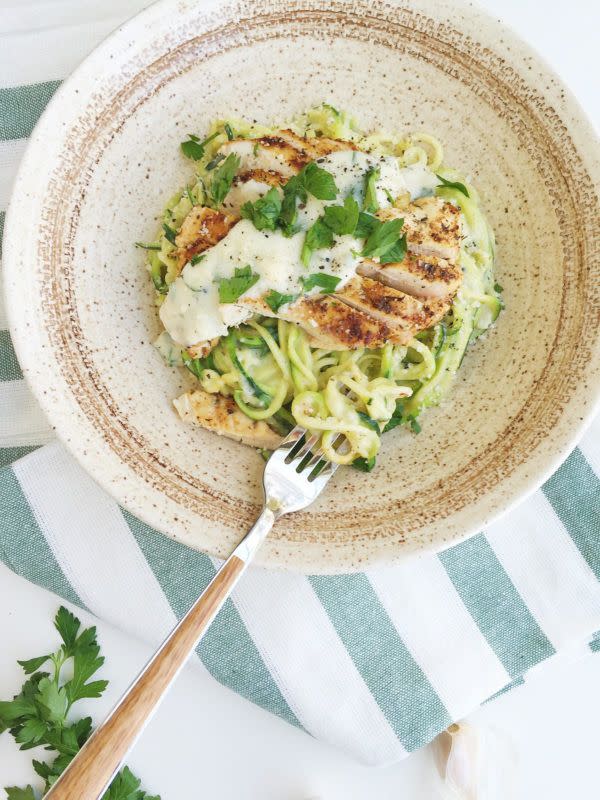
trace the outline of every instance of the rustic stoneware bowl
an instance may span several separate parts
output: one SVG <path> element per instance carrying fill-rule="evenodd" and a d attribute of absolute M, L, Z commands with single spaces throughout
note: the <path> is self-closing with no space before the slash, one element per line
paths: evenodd
<path fill-rule="evenodd" d="M 30 384 L 62 440 L 100 484 L 134 514 L 173 537 L 216 556 L 225 556 L 259 511 L 263 462 L 256 451 L 181 423 L 170 402 L 189 383 L 187 376 L 167 367 L 151 344 L 158 330 L 150 285 L 135 240 L 152 238 L 162 205 L 193 169 L 180 153 L 178 144 L 190 130 L 201 134 L 212 117 L 240 116 L 279 122 L 323 100 L 352 111 L 364 127 L 434 132 L 446 144 L 446 161 L 472 177 L 497 235 L 497 273 L 508 305 L 494 330 L 468 353 L 449 401 L 426 414 L 420 436 L 397 430 L 386 436 L 377 469 L 369 475 L 341 468 L 323 497 L 309 510 L 281 520 L 259 558 L 266 565 L 318 572 L 351 571 L 377 561 L 393 561 L 419 550 L 442 548 L 477 531 L 541 484 L 576 442 L 597 398 L 600 363 L 600 258 L 597 142 L 577 103 L 538 57 L 509 31 L 474 7 L 438 0 L 414 0 L 391 3 L 369 0 L 241 0 L 234 2 L 163 0 L 114 33 L 59 90 L 35 131 L 21 167 L 7 221 L 5 261 L 9 313 L 16 350 Z"/>

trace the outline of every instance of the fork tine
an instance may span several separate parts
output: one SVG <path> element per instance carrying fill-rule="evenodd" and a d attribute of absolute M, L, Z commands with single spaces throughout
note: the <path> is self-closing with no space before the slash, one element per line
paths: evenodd
<path fill-rule="evenodd" d="M 293 458 L 289 463 L 293 462 L 300 462 L 311 454 L 312 449 L 318 442 L 321 436 L 314 434 L 309 436 L 307 431 L 306 438 L 300 448 L 294 451 Z"/>

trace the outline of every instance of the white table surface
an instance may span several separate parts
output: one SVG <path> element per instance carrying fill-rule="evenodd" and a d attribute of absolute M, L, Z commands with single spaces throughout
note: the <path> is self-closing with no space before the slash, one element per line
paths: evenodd
<path fill-rule="evenodd" d="M 141 776 L 146 787 L 166 800 L 213 800 L 304 800 L 318 797 L 324 800 L 434 800 L 442 797 L 428 747 L 392 768 L 378 769 L 364 767 L 245 701 L 190 665 L 179 679 L 129 758 L 129 764 Z M 597 772 L 598 750 L 597 720 L 600 716 L 600 655 L 583 657 L 584 649 L 579 648 L 538 668 L 526 683 L 474 713 L 468 720 L 476 725 L 495 729 L 510 740 L 516 754 L 516 797 L 521 800 L 597 797 Z M 546 0 L 483 0 L 482 4 L 514 28 L 538 50 L 570 86 L 598 128 L 600 124 L 599 47 L 600 13 L 598 3 L 591 0 Z M 45 652 L 56 643 L 51 621 L 59 602 L 53 595 L 22 580 L 0 565 L 0 699 L 9 698 L 21 686 L 22 674 L 15 661 Z M 150 654 L 148 646 L 132 640 L 105 624 L 98 623 L 99 638 L 107 661 L 102 675 L 112 681 L 103 699 L 88 701 L 87 709 L 98 722 Z M 20 753 L 8 734 L 0 736 L 0 785 L 23 785 L 35 779 L 30 765 L 36 751 Z M 10 9 L 13 20 L 19 17 L 19 0 L 0 0 L 0 7 Z M 141 0 L 123 0 L 123 7 L 140 8 Z M 77 612 L 85 624 L 93 620 L 89 615 Z"/>

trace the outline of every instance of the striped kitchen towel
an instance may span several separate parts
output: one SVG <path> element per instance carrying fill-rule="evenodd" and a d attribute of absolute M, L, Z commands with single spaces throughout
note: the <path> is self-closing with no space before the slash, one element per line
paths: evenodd
<path fill-rule="evenodd" d="M 578 642 L 592 642 L 591 650 L 600 650 L 595 633 L 600 627 L 600 424 L 597 420 L 582 442 L 550 480 L 515 511 L 479 535 L 438 555 L 419 556 L 403 566 L 373 569 L 362 574 L 321 577 L 251 569 L 197 650 L 200 662 L 218 681 L 318 738 L 341 747 L 367 763 L 390 763 L 430 741 L 436 734 L 498 692 L 520 680 L 534 666 Z M 156 644 L 215 573 L 214 561 L 160 535 L 122 509 L 102 491 L 57 442 L 24 383 L 4 322 L 0 324 L 0 453 L 5 465 L 0 471 L 0 557 L 11 569 L 133 634 Z M 77 3 L 73 0 L 57 0 L 51 4 L 27 1 L 4 14 L 0 29 L 0 209 L 5 208 L 16 167 L 34 123 L 60 81 L 98 40 L 119 22 L 145 4 L 144 0 Z"/>

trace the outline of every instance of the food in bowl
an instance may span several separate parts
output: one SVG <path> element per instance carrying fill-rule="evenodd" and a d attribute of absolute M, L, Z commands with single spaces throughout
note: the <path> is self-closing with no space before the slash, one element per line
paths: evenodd
<path fill-rule="evenodd" d="M 185 367 L 197 377 L 198 386 L 172 401 L 182 419 L 266 451 L 273 449 L 296 423 L 319 435 L 322 452 L 330 460 L 368 470 L 374 467 L 382 433 L 402 423 L 419 433 L 421 412 L 443 400 L 470 344 L 493 324 L 502 308 L 501 289 L 494 281 L 494 235 L 482 212 L 476 190 L 463 176 L 443 164 L 442 144 L 427 133 L 398 136 L 381 131 L 364 134 L 347 114 L 325 103 L 283 126 L 272 128 L 239 120 L 214 122 L 203 141 L 193 134 L 181 145 L 182 153 L 196 163 L 193 180 L 168 203 L 156 241 L 136 244 L 146 250 L 163 331 L 155 344 L 170 365 Z"/>

